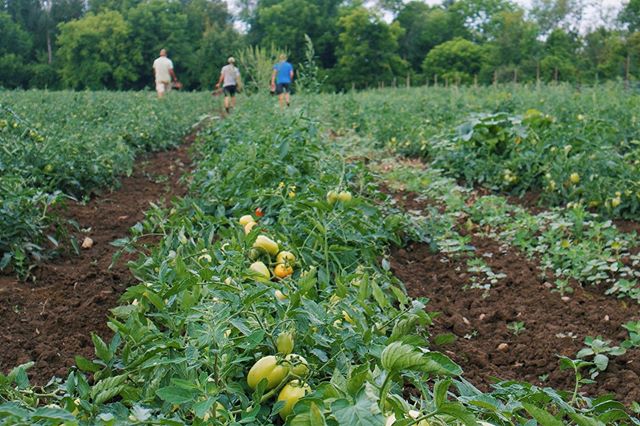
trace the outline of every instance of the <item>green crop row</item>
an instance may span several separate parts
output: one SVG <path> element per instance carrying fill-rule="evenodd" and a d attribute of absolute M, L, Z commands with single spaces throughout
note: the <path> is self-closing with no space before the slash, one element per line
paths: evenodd
<path fill-rule="evenodd" d="M 11 265 L 21 273 L 47 253 L 46 249 L 56 245 L 61 233 L 50 232 L 51 225 L 58 219 L 50 213 L 53 205 L 71 197 L 80 199 L 98 190 L 117 185 L 119 176 L 131 174 L 134 159 L 140 152 L 161 150 L 178 144 L 194 122 L 194 118 L 211 108 L 205 94 L 177 94 L 160 103 L 149 93 L 13 91 L 0 93 L 0 254 L 0 270 Z"/>
<path fill-rule="evenodd" d="M 576 203 L 608 217 L 638 218 L 640 213 L 640 125 L 640 93 L 613 84 L 589 88 L 575 88 L 569 85 L 533 87 L 515 86 L 453 88 L 391 89 L 328 97 L 322 102 L 324 119 L 337 134 L 353 131 L 377 140 L 378 145 L 408 156 L 417 156 L 448 174 L 471 185 L 481 185 L 493 190 L 519 195 L 529 192 L 540 193 L 543 204 L 554 206 Z"/>
<path fill-rule="evenodd" d="M 623 406 L 607 397 L 597 399 L 516 382 L 498 383 L 492 393 L 483 393 L 464 380 L 461 369 L 443 354 L 429 350 L 432 315 L 425 310 L 426 300 L 409 300 L 400 282 L 389 272 L 385 254 L 390 244 L 402 244 L 405 237 L 427 238 L 410 217 L 389 207 L 387 198 L 378 191 L 374 178 L 363 164 L 345 161 L 339 146 L 322 132 L 313 108 L 274 115 L 271 99 L 256 96 L 232 117 L 204 130 L 197 144 L 197 166 L 189 195 L 169 210 L 153 209 L 135 229 L 131 239 L 117 242 L 125 249 L 132 249 L 150 233 L 162 239 L 130 266 L 141 283 L 127 290 L 108 324 L 115 334 L 109 343 L 94 335 L 96 360 L 77 358 L 77 368 L 40 390 L 29 386 L 24 365 L 0 379 L 0 418 L 4 423 L 86 425 L 146 424 L 359 425 L 494 425 L 640 424 L 627 415 Z M 279 264 L 292 266 L 292 274 L 279 279 L 269 277 Z M 294 254 L 296 261 L 282 261 L 282 249 Z"/>

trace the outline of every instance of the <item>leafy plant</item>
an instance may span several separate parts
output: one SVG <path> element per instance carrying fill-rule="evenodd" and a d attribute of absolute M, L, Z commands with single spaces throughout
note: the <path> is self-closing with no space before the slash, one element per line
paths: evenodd
<path fill-rule="evenodd" d="M 518 335 L 522 332 L 526 330 L 525 323 L 522 321 L 515 321 L 509 324 L 508 323 L 507 328 L 512 331 L 513 334 L 517 336 Z"/>
<path fill-rule="evenodd" d="M 582 349 L 576 354 L 577 358 L 582 359 L 590 358 L 593 365 L 589 372 L 591 379 L 595 379 L 599 374 L 607 369 L 610 359 L 610 357 L 623 355 L 626 351 L 623 347 L 615 346 L 610 346 L 611 341 L 603 339 L 601 336 L 595 338 L 589 336 L 585 338 L 585 343 L 586 347 Z"/>
<path fill-rule="evenodd" d="M 629 334 L 629 338 L 622 343 L 621 346 L 626 349 L 636 347 L 640 347 L 640 321 L 629 321 L 621 326 L 626 329 Z"/>

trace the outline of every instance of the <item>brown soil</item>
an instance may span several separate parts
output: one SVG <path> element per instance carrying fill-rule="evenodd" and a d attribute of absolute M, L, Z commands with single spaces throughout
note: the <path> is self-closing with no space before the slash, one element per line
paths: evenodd
<path fill-rule="evenodd" d="M 127 236 L 131 227 L 142 219 L 151 202 L 168 204 L 172 198 L 184 195 L 187 189 L 178 181 L 190 165 L 188 147 L 194 138 L 194 134 L 185 138 L 184 144 L 175 150 L 145 155 L 130 178 L 122 178 L 120 190 L 97 195 L 88 204 L 70 203 L 63 213 L 64 218 L 77 221 L 80 231 L 73 232 L 80 243 L 88 236 L 94 243 L 91 248 L 82 250 L 79 256 L 69 255 L 38 266 L 34 272 L 34 281 L 22 282 L 11 276 L 0 276 L 0 346 L 0 371 L 5 372 L 22 363 L 34 360 L 35 366 L 28 371 L 32 383 L 42 385 L 55 375 L 63 378 L 74 363 L 74 355 L 81 355 L 91 359 L 95 356 L 90 333 L 95 332 L 107 341 L 113 334 L 105 324 L 110 309 L 116 306 L 120 295 L 136 281 L 126 266 L 126 257 L 121 258 L 117 265 L 109 269 L 113 255 L 118 249 L 109 243 Z"/>
<path fill-rule="evenodd" d="M 467 256 L 452 256 L 431 252 L 427 245 L 415 243 L 403 248 L 393 250 L 391 258 L 392 271 L 405 283 L 410 297 L 429 297 L 428 310 L 441 312 L 432 330 L 433 335 L 452 333 L 457 337 L 454 342 L 437 348 L 450 356 L 464 368 L 465 378 L 484 390 L 488 390 L 495 379 L 528 381 L 537 385 L 572 390 L 574 385 L 573 376 L 570 372 L 560 371 L 558 355 L 573 357 L 583 347 L 585 336 L 602 336 L 617 345 L 628 336 L 621 326 L 625 322 L 640 319 L 640 306 L 632 302 L 626 302 L 574 285 L 574 291 L 563 300 L 560 293 L 551 291 L 555 279 L 550 274 L 542 272 L 537 264 L 513 248 L 492 240 L 472 235 L 472 244 L 476 249 L 474 256 L 483 259 L 493 272 L 506 274 L 506 278 L 501 279 L 488 290 L 472 288 L 468 285 L 472 274 L 468 271 Z M 640 400 L 640 350 L 634 349 L 619 357 L 613 357 L 608 369 L 597 377 L 596 384 L 581 388 L 590 396 L 613 392 L 617 399 L 627 403 Z M 393 195 L 400 204 L 416 209 L 416 203 L 409 194 L 396 194 Z M 515 322 L 524 322 L 525 330 L 516 335 L 507 326 Z"/>

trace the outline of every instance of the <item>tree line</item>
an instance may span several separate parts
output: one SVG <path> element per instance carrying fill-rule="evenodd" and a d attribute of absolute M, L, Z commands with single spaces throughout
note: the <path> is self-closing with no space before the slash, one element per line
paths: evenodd
<path fill-rule="evenodd" d="M 445 0 L 441 5 L 431 6 L 422 1 L 378 0 L 374 6 L 355 0 L 240 0 L 233 14 L 224 0 L 0 0 L 0 85 L 7 88 L 138 89 L 152 86 L 151 64 L 161 48 L 167 48 L 184 87 L 194 90 L 211 88 L 228 56 L 260 47 L 287 51 L 294 66 L 312 71 L 324 90 L 340 90 L 396 84 L 460 84 L 501 82 L 562 81 L 589 83 L 609 79 L 637 80 L 640 76 L 640 0 L 628 0 L 618 15 L 586 32 L 580 29 L 587 0 L 534 0 L 527 11 L 510 0 Z"/>

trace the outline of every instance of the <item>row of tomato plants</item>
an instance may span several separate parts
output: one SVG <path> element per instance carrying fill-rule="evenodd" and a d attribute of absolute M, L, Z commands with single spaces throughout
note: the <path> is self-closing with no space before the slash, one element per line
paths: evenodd
<path fill-rule="evenodd" d="M 450 176 L 495 190 L 520 195 L 528 191 L 538 192 L 546 205 L 564 205 L 569 202 L 578 203 L 607 217 L 637 218 L 640 211 L 640 139 L 638 105 L 640 97 L 637 91 L 625 90 L 621 85 L 610 84 L 601 86 L 577 88 L 567 85 L 530 87 L 517 85 L 479 88 L 431 88 L 373 91 L 334 97 L 324 114 L 338 133 L 351 129 L 377 140 L 379 145 L 390 148 L 401 154 L 419 157 L 443 170 Z"/>
<path fill-rule="evenodd" d="M 542 268 L 550 270 L 557 278 L 558 292 L 571 292 L 570 279 L 582 285 L 594 285 L 605 286 L 605 293 L 639 302 L 640 256 L 634 251 L 640 244 L 640 239 L 636 233 L 621 232 L 611 220 L 604 220 L 598 215 L 588 211 L 584 206 L 576 204 L 565 208 L 553 208 L 536 214 L 525 208 L 508 202 L 504 197 L 493 195 L 479 195 L 471 188 L 461 186 L 454 180 L 443 175 L 440 170 L 421 167 L 395 166 L 390 170 L 384 171 L 384 162 L 378 167 L 394 188 L 401 187 L 438 202 L 442 209 L 435 227 L 434 243 L 440 251 L 451 252 L 468 249 L 468 237 L 461 236 L 455 230 L 462 223 L 467 232 L 473 230 L 480 235 L 509 243 L 531 257 L 539 260 Z"/>
<path fill-rule="evenodd" d="M 12 265 L 22 275 L 35 262 L 49 254 L 47 248 L 56 247 L 63 234 L 64 225 L 51 229 L 56 217 L 51 210 L 70 197 L 80 199 L 99 189 L 117 185 L 119 176 L 131 174 L 134 159 L 140 152 L 164 149 L 177 143 L 198 115 L 210 108 L 209 101 L 204 94 L 177 94 L 160 103 L 149 93 L 78 92 L 16 91 L 0 91 L 0 242 L 0 270 Z"/>
<path fill-rule="evenodd" d="M 461 369 L 443 354 L 429 350 L 431 314 L 425 310 L 426 300 L 411 300 L 391 273 L 384 252 L 390 244 L 402 244 L 404 238 L 426 239 L 428 226 L 421 227 L 407 215 L 388 207 L 387 198 L 377 191 L 374 178 L 363 164 L 347 162 L 314 119 L 315 109 L 273 117 L 268 99 L 255 97 L 243 110 L 203 131 L 197 146 L 197 168 L 192 177 L 190 195 L 168 210 L 152 209 L 129 240 L 116 242 L 127 250 L 154 235 L 161 239 L 131 266 L 141 283 L 127 290 L 108 324 L 115 334 L 109 343 L 95 335 L 96 360 L 77 358 L 77 366 L 65 379 L 56 379 L 43 389 L 29 388 L 25 366 L 18 367 L 7 376 L 0 376 L 0 417 L 9 422 L 52 424 L 236 424 L 351 425 L 501 424 L 585 425 L 639 423 L 626 414 L 623 406 L 607 397 L 594 400 L 524 383 L 508 382 L 497 384 L 493 393 L 483 393 L 464 380 Z"/>

